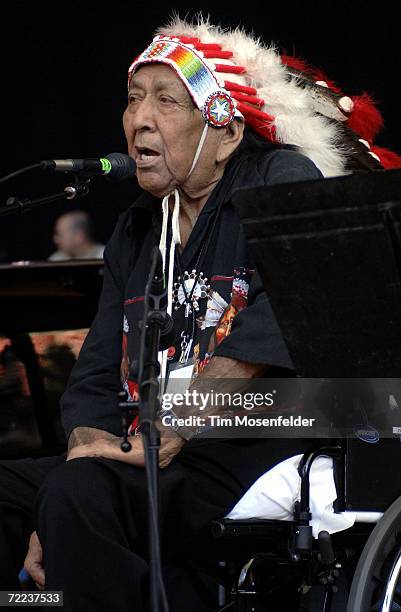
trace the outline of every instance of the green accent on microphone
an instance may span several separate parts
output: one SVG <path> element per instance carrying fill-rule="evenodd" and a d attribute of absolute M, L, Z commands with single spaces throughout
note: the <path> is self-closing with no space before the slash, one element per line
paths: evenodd
<path fill-rule="evenodd" d="M 110 161 L 108 159 L 104 158 L 100 158 L 100 160 L 102 167 L 103 173 L 106 174 L 110 173 L 112 169 L 112 165 Z"/>

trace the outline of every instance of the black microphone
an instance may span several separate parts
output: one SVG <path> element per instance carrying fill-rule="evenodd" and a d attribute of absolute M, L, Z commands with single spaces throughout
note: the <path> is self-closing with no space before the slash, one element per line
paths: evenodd
<path fill-rule="evenodd" d="M 82 174 L 89 177 L 94 176 L 105 176 L 108 178 L 119 181 L 133 177 L 136 173 L 136 164 L 134 160 L 127 155 L 120 153 L 112 153 L 103 158 L 93 159 L 71 159 L 49 160 L 44 160 L 40 162 L 40 166 L 44 169 L 50 169 L 58 172 Z"/>

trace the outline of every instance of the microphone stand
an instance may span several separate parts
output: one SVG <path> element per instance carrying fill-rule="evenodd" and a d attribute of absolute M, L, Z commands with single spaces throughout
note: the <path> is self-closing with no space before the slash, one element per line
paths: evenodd
<path fill-rule="evenodd" d="M 160 433 L 155 424 L 160 407 L 160 386 L 158 378 L 160 371 L 160 366 L 158 359 L 161 332 L 167 328 L 172 317 L 166 313 L 167 292 L 164 286 L 163 273 L 158 270 L 161 257 L 159 247 L 154 247 L 151 269 L 145 292 L 144 317 L 142 324 L 138 382 L 139 382 L 139 403 L 125 401 L 122 397 L 125 393 L 120 395 L 119 407 L 122 411 L 123 441 L 120 448 L 125 452 L 131 451 L 131 445 L 128 439 L 128 414 L 135 414 L 136 408 L 139 407 L 139 425 L 144 447 L 148 487 L 149 509 L 149 548 L 150 570 L 150 612 L 168 611 L 168 605 L 164 587 L 161 566 L 159 527 L 159 461 Z"/>
<path fill-rule="evenodd" d="M 39 206 L 50 203 L 62 200 L 71 200 L 80 198 L 86 196 L 89 192 L 89 185 L 90 179 L 81 180 L 77 177 L 75 177 L 76 183 L 66 186 L 63 191 L 57 193 L 44 196 L 33 200 L 24 198 L 20 199 L 16 197 L 9 197 L 6 202 L 5 206 L 0 206 L 0 217 L 16 213 L 22 213 L 27 212 Z"/>

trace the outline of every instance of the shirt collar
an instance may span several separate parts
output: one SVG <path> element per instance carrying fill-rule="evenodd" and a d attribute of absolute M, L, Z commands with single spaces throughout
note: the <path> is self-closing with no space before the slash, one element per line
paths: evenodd
<path fill-rule="evenodd" d="M 137 199 L 129 208 L 129 220 L 126 229 L 127 233 L 130 233 L 132 226 L 136 226 L 138 221 L 151 224 L 149 222 L 156 220 L 160 223 L 161 217 L 161 200 L 158 198 L 147 192 L 143 191 Z"/>

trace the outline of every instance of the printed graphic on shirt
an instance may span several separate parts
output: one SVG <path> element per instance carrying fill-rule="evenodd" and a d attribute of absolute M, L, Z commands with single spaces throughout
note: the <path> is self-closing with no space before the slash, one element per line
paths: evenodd
<path fill-rule="evenodd" d="M 207 345 L 201 342 L 197 343 L 194 349 L 194 378 L 202 372 L 210 361 L 217 346 L 230 334 L 233 321 L 236 315 L 247 306 L 248 295 L 250 280 L 254 271 L 241 267 L 234 270 L 234 275 L 232 281 L 231 301 L 227 304 L 223 297 L 214 289 L 210 289 L 206 312 L 204 316 L 197 319 L 198 328 L 203 331 L 212 328 L 213 332 L 209 337 Z"/>
<path fill-rule="evenodd" d="M 205 315 L 197 318 L 198 328 L 202 331 L 209 327 L 215 327 L 222 315 L 228 305 L 222 296 L 215 290 L 211 289 L 209 293 Z"/>
<path fill-rule="evenodd" d="M 122 358 L 120 370 L 121 383 L 127 394 L 127 401 L 138 401 L 138 386 L 137 382 L 130 379 L 130 369 L 131 363 L 128 350 L 128 336 L 130 329 L 127 317 L 124 313 L 123 322 L 122 347 Z"/>
<path fill-rule="evenodd" d="M 189 316 L 193 310 L 198 311 L 200 306 L 199 301 L 207 297 L 210 287 L 206 284 L 208 279 L 204 277 L 202 272 L 197 273 L 196 269 L 193 269 L 190 274 L 185 270 L 183 279 L 179 276 L 176 283 L 174 283 L 173 296 L 173 304 L 175 309 L 177 310 L 185 303 L 185 316 Z"/>
<path fill-rule="evenodd" d="M 233 269 L 233 276 L 214 275 L 211 279 L 211 286 L 206 285 L 207 279 L 199 274 L 199 281 L 195 284 L 196 272 L 184 275 L 187 296 L 194 289 L 189 309 L 184 307 L 186 299 L 182 284 L 177 282 L 173 290 L 174 307 L 173 314 L 176 331 L 176 343 L 168 349 L 169 368 L 178 366 L 183 354 L 183 333 L 189 321 L 191 349 L 183 366 L 193 361 L 193 379 L 203 372 L 210 361 L 215 350 L 231 332 L 234 318 L 247 306 L 249 287 L 254 270 L 243 267 Z M 121 377 L 123 388 L 128 392 L 128 401 L 138 400 L 138 384 L 133 378 L 133 366 L 130 356 L 138 353 L 140 332 L 134 330 L 143 314 L 143 298 L 131 298 L 124 302 L 125 313 L 123 323 Z M 134 431 L 138 424 L 137 418 L 130 427 L 129 434 Z"/>

